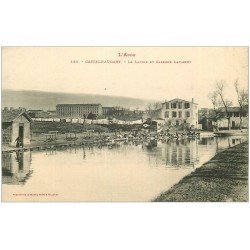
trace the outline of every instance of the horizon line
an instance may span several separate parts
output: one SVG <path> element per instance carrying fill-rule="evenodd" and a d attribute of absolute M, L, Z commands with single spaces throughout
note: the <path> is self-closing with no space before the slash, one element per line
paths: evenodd
<path fill-rule="evenodd" d="M 19 89 L 13 89 L 3 88 L 0 90 L 5 91 L 17 91 L 38 92 L 50 93 L 61 94 L 67 94 L 82 95 L 80 94 L 89 95 L 95 95 L 102 96 L 113 97 L 117 97 L 133 99 L 146 100 L 153 101 L 157 101 L 158 99 L 143 98 L 137 97 L 122 96 L 118 95 L 99 94 L 91 93 L 86 93 L 80 92 L 82 93 L 68 92 L 53 91 L 43 90 L 37 90 L 31 89 L 33 90 Z"/>

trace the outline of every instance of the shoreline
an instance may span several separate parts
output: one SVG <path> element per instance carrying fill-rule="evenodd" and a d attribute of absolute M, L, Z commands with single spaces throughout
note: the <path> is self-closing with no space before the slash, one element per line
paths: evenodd
<path fill-rule="evenodd" d="M 248 189 L 248 141 L 222 151 L 216 155 L 206 163 L 187 176 L 186 176 L 178 183 L 168 190 L 160 194 L 160 195 L 151 201 L 156 202 L 248 202 L 249 198 Z"/>
<path fill-rule="evenodd" d="M 96 145 L 109 143 L 109 141 L 106 141 L 104 137 L 99 135 L 87 136 L 89 138 L 83 137 L 83 133 L 76 133 L 74 134 L 78 137 L 74 138 L 71 140 L 66 140 L 65 135 L 60 133 L 59 135 L 58 133 L 57 139 L 53 141 L 46 141 L 45 138 L 43 134 L 39 134 L 32 137 L 31 142 L 30 144 L 26 145 L 23 147 L 18 148 L 14 146 L 3 144 L 2 145 L 1 149 L 2 153 L 9 153 L 23 151 L 32 150 L 30 151 L 37 150 L 41 150 L 57 148 L 63 147 L 82 146 Z M 200 137 L 201 138 L 208 138 L 217 136 L 212 132 L 208 131 L 204 132 L 201 132 Z M 114 138 L 115 134 L 115 132 L 107 132 L 106 131 L 105 136 L 112 137 Z M 123 131 L 124 134 L 128 134 L 131 132 Z M 248 134 L 242 133 L 241 134 L 237 134 L 240 135 L 245 136 Z M 116 140 L 119 141 L 119 139 Z"/>
<path fill-rule="evenodd" d="M 57 139 L 52 141 L 46 141 L 46 139 L 43 134 L 39 134 L 37 135 L 32 137 L 30 144 L 26 145 L 22 148 L 23 147 L 17 148 L 18 147 L 3 144 L 1 149 L 2 153 L 10 153 L 18 151 L 36 150 L 40 150 L 56 148 L 65 147 L 78 146 L 82 146 L 87 145 L 85 146 L 94 145 L 101 145 L 99 144 L 108 145 L 111 141 L 111 139 L 117 142 L 122 141 L 141 141 L 142 139 L 135 138 L 133 139 L 122 137 L 124 138 L 115 138 L 116 133 L 114 132 L 107 132 L 103 135 L 98 135 L 96 132 L 94 135 L 90 136 L 84 136 L 83 133 L 76 133 L 75 132 L 76 138 L 75 138 L 68 140 L 65 138 L 65 134 L 59 134 L 57 135 Z M 127 135 L 131 134 L 131 132 L 123 131 L 122 134 L 127 134 Z M 112 137 L 108 140 L 107 137 Z"/>
<path fill-rule="evenodd" d="M 84 141 L 74 141 L 68 142 L 50 143 L 41 143 L 37 145 L 31 145 L 18 148 L 17 148 L 13 146 L 2 146 L 2 154 L 7 153 L 19 152 L 31 150 L 29 151 L 36 151 L 50 149 L 62 148 L 66 147 L 79 146 L 84 146 L 97 145 L 101 143 L 103 143 L 103 141 L 97 140 L 86 140 Z"/>
<path fill-rule="evenodd" d="M 1 149 L 2 153 L 10 153 L 18 151 L 23 151 L 32 150 L 30 151 L 58 148 L 65 147 L 80 146 L 97 145 L 105 142 L 105 139 L 101 137 L 96 135 L 83 137 L 83 133 L 75 133 L 76 137 L 77 138 L 66 139 L 65 134 L 58 134 L 55 140 L 50 141 L 46 140 L 45 136 L 42 134 L 37 135 L 32 137 L 30 144 L 18 148 L 14 146 L 2 144 L 2 148 Z M 110 136 L 115 133 L 108 132 L 106 136 Z"/>

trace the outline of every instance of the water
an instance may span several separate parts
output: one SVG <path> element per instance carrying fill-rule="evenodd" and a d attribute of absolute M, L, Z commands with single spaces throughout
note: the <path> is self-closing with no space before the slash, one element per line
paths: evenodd
<path fill-rule="evenodd" d="M 78 147 L 44 151 L 30 151 L 5 154 L 2 155 L 2 188 L 3 200 L 14 201 L 117 201 L 149 201 L 158 196 L 161 192 L 165 191 L 211 158 L 219 152 L 229 147 L 233 146 L 246 140 L 246 137 L 232 136 L 234 137 L 208 138 L 204 138 L 200 140 L 193 140 L 171 141 L 164 143 L 159 142 L 156 148 L 149 149 L 142 144 L 124 143 L 118 144 L 111 148 L 106 146 L 102 147 Z"/>

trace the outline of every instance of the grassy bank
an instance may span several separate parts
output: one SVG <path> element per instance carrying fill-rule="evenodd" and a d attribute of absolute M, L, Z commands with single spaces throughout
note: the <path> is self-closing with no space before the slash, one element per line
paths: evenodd
<path fill-rule="evenodd" d="M 248 201 L 248 142 L 246 142 L 226 150 L 218 154 L 209 161 L 189 175 L 183 178 L 179 183 L 175 185 L 169 190 L 163 193 L 153 201 L 161 202 L 165 201 L 178 202 L 211 202 L 237 201 L 241 202 Z"/>
<path fill-rule="evenodd" d="M 31 129 L 32 133 L 36 134 L 47 133 L 50 131 L 57 131 L 60 133 L 67 133 L 72 132 L 81 133 L 87 130 L 93 130 L 96 132 L 108 132 L 123 131 L 128 132 L 134 130 L 132 129 L 137 129 L 141 128 L 141 125 L 135 125 L 137 124 L 132 125 L 120 124 L 112 124 L 104 125 L 106 124 L 101 125 L 95 124 L 80 124 L 76 123 L 58 122 L 35 121 L 31 123 Z"/>
<path fill-rule="evenodd" d="M 60 133 L 67 133 L 72 132 L 81 133 L 87 130 L 94 130 L 97 132 L 107 132 L 110 130 L 109 129 L 100 125 L 88 124 L 84 124 L 86 125 L 76 123 L 56 122 L 45 122 L 35 121 L 31 123 L 31 130 L 34 134 L 49 133 L 49 131 L 57 131 Z"/>

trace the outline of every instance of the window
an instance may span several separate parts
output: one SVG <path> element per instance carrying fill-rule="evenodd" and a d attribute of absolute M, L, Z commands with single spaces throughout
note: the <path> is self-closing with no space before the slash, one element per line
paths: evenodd
<path fill-rule="evenodd" d="M 166 111 L 165 114 L 165 118 L 169 118 L 169 111 Z"/>
<path fill-rule="evenodd" d="M 172 117 L 175 118 L 177 117 L 177 112 L 175 111 L 172 112 Z"/>
<path fill-rule="evenodd" d="M 180 114 L 178 114 L 179 118 L 182 118 L 182 111 L 177 112 Z"/>
<path fill-rule="evenodd" d="M 182 102 L 178 103 L 178 108 L 181 109 L 182 109 L 182 103 L 180 103 Z"/>
<path fill-rule="evenodd" d="M 166 109 L 169 109 L 169 103 L 166 103 Z"/>
<path fill-rule="evenodd" d="M 185 103 L 185 109 L 186 109 L 190 108 L 190 104 L 189 103 Z"/>
<path fill-rule="evenodd" d="M 176 120 L 176 125 L 179 126 L 179 122 L 180 121 Z"/>
<path fill-rule="evenodd" d="M 188 111 L 186 111 L 186 117 L 190 117 L 190 112 Z"/>
<path fill-rule="evenodd" d="M 177 104 L 175 103 L 171 103 L 171 108 L 176 109 L 177 108 Z"/>

